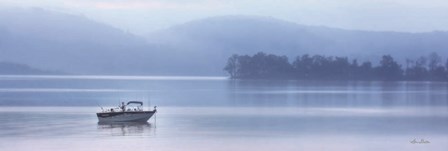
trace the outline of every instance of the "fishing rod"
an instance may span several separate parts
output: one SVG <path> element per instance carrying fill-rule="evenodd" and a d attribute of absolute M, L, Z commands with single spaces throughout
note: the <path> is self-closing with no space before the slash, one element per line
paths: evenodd
<path fill-rule="evenodd" d="M 97 102 L 96 105 L 100 107 L 103 112 L 104 112 L 104 110 L 102 106 L 100 106 Z"/>

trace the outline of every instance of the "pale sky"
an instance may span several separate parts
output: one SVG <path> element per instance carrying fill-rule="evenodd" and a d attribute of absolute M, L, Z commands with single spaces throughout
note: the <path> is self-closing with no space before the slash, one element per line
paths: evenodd
<path fill-rule="evenodd" d="M 424 32 L 438 30 L 448 31 L 448 0 L 0 0 L 0 7 L 19 7 L 23 8 L 38 7 L 50 10 L 80 15 L 138 34 L 144 34 L 178 24 L 197 19 L 215 16 L 226 15 L 246 15 L 267 16 L 307 25 L 317 25 L 349 29 L 386 31 Z"/>

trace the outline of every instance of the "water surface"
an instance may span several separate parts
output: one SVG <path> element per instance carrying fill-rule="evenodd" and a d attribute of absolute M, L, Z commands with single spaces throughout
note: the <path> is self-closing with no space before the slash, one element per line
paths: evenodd
<path fill-rule="evenodd" d="M 0 147 L 2 151 L 25 150 L 189 150 L 238 150 L 402 150 L 447 150 L 448 138 L 448 83 L 430 82 L 343 82 L 244 80 L 227 80 L 221 77 L 164 77 L 122 76 L 0 76 L 0 118 Z M 113 107 L 120 101 L 128 99 L 146 99 L 145 104 L 159 105 L 157 116 L 146 123 L 98 124 L 95 113 L 101 110 L 96 106 Z M 430 143 L 419 143 L 422 139 Z"/>

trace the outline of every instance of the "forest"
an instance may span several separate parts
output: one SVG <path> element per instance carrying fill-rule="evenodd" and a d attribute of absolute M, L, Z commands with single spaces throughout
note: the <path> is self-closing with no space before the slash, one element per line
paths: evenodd
<path fill-rule="evenodd" d="M 356 59 L 351 59 L 345 57 L 318 55 L 312 55 L 306 54 L 297 56 L 291 63 L 286 56 L 280 56 L 273 54 L 268 54 L 261 52 L 251 55 L 241 55 L 235 54 L 229 57 L 224 70 L 229 74 L 231 79 L 285 79 L 290 80 L 294 79 L 303 80 L 352 80 L 375 81 L 448 81 L 448 58 L 445 62 L 437 53 L 432 53 L 427 56 L 422 56 L 416 59 L 406 59 L 404 66 L 396 61 L 391 55 L 383 55 L 379 62 L 375 64 L 369 61 L 360 62 Z"/>

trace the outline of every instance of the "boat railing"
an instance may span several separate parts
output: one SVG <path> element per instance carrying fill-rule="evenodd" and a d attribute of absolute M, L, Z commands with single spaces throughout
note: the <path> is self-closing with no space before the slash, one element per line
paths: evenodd
<path fill-rule="evenodd" d="M 104 110 L 101 111 L 104 113 L 108 113 L 119 112 L 123 112 L 123 110 L 121 108 L 117 107 L 113 108 L 111 108 Z M 126 108 L 126 112 L 140 112 L 144 111 L 143 108 L 139 107 L 133 107 L 131 108 Z"/>
<path fill-rule="evenodd" d="M 142 112 L 144 111 L 143 107 L 143 103 L 139 101 L 130 101 L 125 105 L 123 101 L 121 106 L 120 104 L 118 107 L 114 107 L 105 109 L 99 105 L 97 106 L 100 106 L 102 111 L 100 112 L 105 113 L 122 112 Z M 132 106 L 134 105 L 129 106 L 129 104 L 138 104 L 141 106 Z M 156 111 L 156 107 L 158 106 L 154 106 L 154 110 L 152 111 Z"/>

